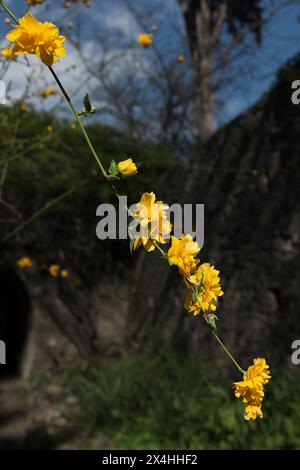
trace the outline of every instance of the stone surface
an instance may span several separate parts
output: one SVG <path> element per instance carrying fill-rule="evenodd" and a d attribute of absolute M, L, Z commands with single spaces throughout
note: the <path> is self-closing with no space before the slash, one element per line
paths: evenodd
<path fill-rule="evenodd" d="M 270 361 L 283 364 L 290 363 L 291 344 L 294 339 L 300 338 L 299 305 L 300 298 L 299 281 L 300 186 L 299 181 L 300 125 L 300 107 L 292 105 L 290 97 L 291 81 L 300 76 L 299 61 L 291 65 L 287 73 L 280 75 L 277 85 L 258 104 L 215 134 L 205 146 L 197 148 L 190 160 L 180 164 L 155 187 L 159 199 L 163 199 L 167 203 L 205 203 L 205 243 L 201 255 L 201 261 L 208 261 L 220 269 L 225 294 L 219 305 L 219 329 L 228 346 L 240 356 L 246 367 L 251 357 L 266 355 Z M 197 355 L 200 360 L 208 360 L 213 364 L 227 364 L 201 318 L 192 318 L 183 309 L 185 289 L 175 269 L 163 262 L 157 254 L 142 254 L 136 273 L 130 308 L 130 339 L 138 345 L 143 345 L 151 334 L 161 334 L 170 341 Z"/>

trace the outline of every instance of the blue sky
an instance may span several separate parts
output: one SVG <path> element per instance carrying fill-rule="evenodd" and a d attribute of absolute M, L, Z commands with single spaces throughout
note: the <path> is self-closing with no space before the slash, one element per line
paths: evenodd
<path fill-rule="evenodd" d="M 295 4 L 281 10 L 265 28 L 263 34 L 262 44 L 255 49 L 251 58 L 247 58 L 252 66 L 253 74 L 247 72 L 237 80 L 238 84 L 238 88 L 235 96 L 230 95 L 227 104 L 228 117 L 233 117 L 248 107 L 259 99 L 269 88 L 274 81 L 277 71 L 285 62 L 296 54 L 300 52 L 300 1 L 298 5 Z M 275 0 L 275 4 L 279 5 L 285 2 L 281 0 Z"/>
<path fill-rule="evenodd" d="M 250 56 L 239 60 L 237 64 L 237 72 L 232 84 L 219 93 L 218 97 L 222 100 L 223 106 L 217 115 L 218 125 L 222 125 L 236 116 L 260 98 L 263 93 L 269 88 L 279 67 L 288 59 L 300 51 L 300 4 L 290 6 L 280 11 L 265 29 L 261 46 L 253 49 Z M 83 26 L 81 32 L 84 42 L 84 53 L 92 59 L 100 56 L 102 52 L 99 43 L 103 34 L 112 51 L 116 52 L 125 50 L 130 42 L 134 41 L 141 28 L 133 14 L 129 12 L 123 0 L 92 0 L 92 7 L 88 9 L 81 5 L 69 10 L 62 9 L 63 0 L 51 0 L 40 6 L 35 7 L 31 10 L 40 19 L 48 19 L 59 25 L 72 21 L 72 17 L 76 12 L 80 12 Z M 146 29 L 155 23 L 158 27 L 158 33 L 157 37 L 162 51 L 168 48 L 173 47 L 179 51 L 184 48 L 181 36 L 184 32 L 183 22 L 176 0 L 132 0 L 133 7 L 142 12 Z M 68 55 L 66 60 L 57 66 L 59 72 L 66 76 L 66 87 L 72 89 L 74 82 L 79 83 L 83 75 L 84 67 L 71 44 L 67 44 Z M 24 65 L 13 64 L 9 76 L 12 92 L 12 97 L 16 98 L 22 89 L 24 69 Z M 9 0 L 9 6 L 20 17 L 26 10 L 26 0 Z M 7 28 L 3 21 L 7 15 L 0 12 L 0 36 L 4 38 Z M 41 84 L 47 80 L 41 67 L 38 66 L 35 78 Z M 72 63 L 76 64 L 77 70 L 66 73 L 66 68 L 71 67 Z M 283 5 L 283 0 L 275 0 L 275 6 Z M 119 66 L 115 73 L 123 73 Z M 149 14 L 154 11 L 154 15 Z"/>

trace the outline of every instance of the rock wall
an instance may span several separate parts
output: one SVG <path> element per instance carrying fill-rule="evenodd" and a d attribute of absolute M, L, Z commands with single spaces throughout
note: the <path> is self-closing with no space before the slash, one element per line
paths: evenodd
<path fill-rule="evenodd" d="M 221 300 L 218 311 L 219 319 L 218 326 L 222 336 L 233 351 L 243 358 L 246 367 L 249 358 L 264 354 L 277 363 L 290 365 L 291 344 L 293 340 L 300 337 L 300 326 L 298 308 L 300 297 L 299 283 L 300 201 L 299 170 L 300 138 L 300 108 L 291 103 L 291 81 L 300 77 L 300 61 L 297 59 L 279 74 L 276 85 L 258 104 L 215 134 L 204 147 L 198 146 L 190 160 L 180 164 L 158 184 L 156 190 L 159 198 L 169 204 L 176 203 L 205 203 L 205 242 L 200 259 L 210 262 L 220 270 L 225 295 Z M 145 254 L 141 256 L 132 291 L 130 310 L 130 339 L 138 345 L 143 345 L 152 334 L 162 334 L 164 338 L 194 353 L 201 359 L 223 364 L 227 364 L 201 318 L 192 318 L 183 309 L 185 289 L 175 269 L 170 269 L 157 254 Z"/>

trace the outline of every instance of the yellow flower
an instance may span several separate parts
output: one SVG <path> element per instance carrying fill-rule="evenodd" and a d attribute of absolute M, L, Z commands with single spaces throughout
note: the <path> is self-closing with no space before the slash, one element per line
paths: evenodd
<path fill-rule="evenodd" d="M 20 103 L 19 108 L 21 112 L 26 112 L 28 109 L 28 107 L 26 103 L 25 102 L 21 102 L 23 103 Z"/>
<path fill-rule="evenodd" d="M 66 269 L 62 269 L 60 273 L 61 277 L 65 278 L 69 277 L 69 271 Z"/>
<path fill-rule="evenodd" d="M 66 51 L 62 45 L 65 41 L 65 37 L 60 35 L 57 27 L 53 23 L 47 22 L 39 22 L 29 11 L 25 16 L 20 19 L 19 24 L 14 26 L 15 29 L 9 32 L 6 37 L 9 41 L 14 43 L 13 50 L 13 54 L 35 54 L 45 65 L 50 66 L 57 61 L 57 57 L 62 57 L 66 55 Z"/>
<path fill-rule="evenodd" d="M 49 268 L 49 272 L 52 277 L 57 277 L 60 271 L 60 266 L 56 264 L 52 264 Z"/>
<path fill-rule="evenodd" d="M 6 47 L 1 50 L 1 55 L 6 58 L 11 58 L 13 55 L 13 48 L 11 47 Z"/>
<path fill-rule="evenodd" d="M 263 418 L 263 414 L 262 411 L 261 406 L 252 404 L 250 405 L 248 405 L 245 410 L 244 416 L 246 420 L 254 420 L 258 417 Z"/>
<path fill-rule="evenodd" d="M 32 267 L 32 262 L 30 258 L 28 257 L 21 257 L 17 262 L 18 266 L 22 269 L 24 269 Z"/>
<path fill-rule="evenodd" d="M 269 367 L 264 358 L 259 358 L 253 360 L 253 365 L 250 366 L 244 376 L 242 381 L 234 383 L 235 389 L 235 396 L 242 399 L 248 405 L 245 410 L 244 416 L 246 420 L 256 419 L 257 415 L 262 418 L 263 416 L 261 409 L 262 401 L 264 397 L 264 385 L 268 383 L 271 376 L 270 377 Z"/>
<path fill-rule="evenodd" d="M 151 34 L 145 33 L 141 33 L 138 38 L 138 41 L 141 46 L 145 48 L 147 48 L 152 45 L 153 40 L 153 36 Z"/>
<path fill-rule="evenodd" d="M 178 62 L 180 63 L 184 63 L 185 61 L 185 59 L 183 55 L 179 55 L 177 58 Z"/>
<path fill-rule="evenodd" d="M 177 239 L 176 237 L 172 236 L 171 246 L 168 252 L 168 259 L 170 264 L 178 266 L 180 272 L 185 278 L 189 276 L 196 267 L 199 261 L 196 258 L 200 250 L 200 249 L 197 243 L 193 241 L 192 235 L 186 235 L 182 234 L 181 239 Z"/>
<path fill-rule="evenodd" d="M 50 88 L 46 88 L 42 90 L 41 89 L 39 93 L 41 97 L 45 99 L 52 95 L 56 95 L 57 94 L 57 90 L 54 88 L 48 87 Z"/>
<path fill-rule="evenodd" d="M 45 1 L 43 0 L 27 0 L 27 4 L 30 6 L 35 6 L 39 4 L 41 4 Z"/>
<path fill-rule="evenodd" d="M 73 130 L 77 129 L 76 128 L 76 124 L 75 123 L 71 123 L 70 128 Z"/>
<path fill-rule="evenodd" d="M 127 177 L 135 175 L 138 171 L 136 164 L 133 162 L 132 158 L 129 158 L 129 159 L 119 162 L 117 165 L 119 172 L 125 177 Z"/>
<path fill-rule="evenodd" d="M 46 129 L 48 133 L 52 133 L 53 131 L 53 127 L 50 125 L 46 127 Z"/>
<path fill-rule="evenodd" d="M 172 225 L 168 220 L 166 207 L 162 201 L 156 201 L 156 195 L 153 192 L 149 193 L 144 193 L 138 203 L 137 203 L 133 212 L 134 222 L 135 226 L 139 228 L 139 236 L 133 240 L 133 251 L 142 245 L 146 251 L 153 251 L 155 248 L 153 241 L 155 241 L 162 244 L 166 242 L 165 238 L 169 235 L 172 229 Z"/>
<path fill-rule="evenodd" d="M 194 274 L 188 277 L 188 280 L 191 285 L 191 290 L 186 298 L 184 308 L 195 316 L 199 314 L 201 310 L 205 313 L 208 312 L 214 312 L 216 309 L 216 304 L 219 297 L 225 295 L 221 288 L 220 282 L 219 271 L 208 263 L 202 263 Z"/>

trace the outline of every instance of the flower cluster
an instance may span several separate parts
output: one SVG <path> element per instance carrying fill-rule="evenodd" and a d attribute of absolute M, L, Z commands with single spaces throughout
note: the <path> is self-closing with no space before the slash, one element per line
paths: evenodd
<path fill-rule="evenodd" d="M 153 40 L 153 35 L 148 33 L 141 33 L 138 38 L 138 41 L 141 46 L 145 48 L 149 48 L 152 44 Z"/>
<path fill-rule="evenodd" d="M 50 96 L 55 95 L 57 94 L 57 90 L 55 88 L 50 87 L 40 90 L 39 95 L 44 99 L 48 98 Z"/>
<path fill-rule="evenodd" d="M 26 113 L 28 110 L 28 106 L 26 102 L 21 102 L 19 106 L 19 108 L 22 113 Z"/>
<path fill-rule="evenodd" d="M 30 6 L 35 6 L 43 3 L 45 1 L 43 0 L 27 0 L 27 4 Z"/>
<path fill-rule="evenodd" d="M 49 268 L 49 272 L 52 277 L 56 277 L 60 276 L 64 278 L 70 277 L 69 276 L 69 271 L 66 269 L 61 269 L 61 267 L 57 264 L 52 264 Z"/>
<path fill-rule="evenodd" d="M 244 416 L 246 420 L 253 420 L 258 417 L 263 418 L 262 407 L 262 401 L 264 397 L 264 385 L 268 383 L 270 378 L 269 367 L 267 364 L 265 359 L 261 358 L 257 358 L 244 374 L 243 381 L 237 382 L 234 383 L 236 397 L 241 398 L 246 405 Z"/>
<path fill-rule="evenodd" d="M 7 39 L 14 44 L 12 51 L 13 55 L 22 54 L 35 54 L 45 65 L 50 66 L 56 62 L 58 58 L 67 55 L 63 45 L 65 37 L 60 35 L 57 27 L 53 23 L 47 22 L 39 22 L 29 11 L 25 16 L 20 19 L 19 24 L 15 25 L 13 30 L 6 35 Z"/>
<path fill-rule="evenodd" d="M 48 270 L 49 274 L 53 277 L 57 277 L 59 276 L 63 278 L 68 278 L 70 274 L 69 275 L 69 270 L 65 268 L 62 269 L 58 264 L 53 264 L 49 266 Z M 32 268 L 33 264 L 32 260 L 27 256 L 24 256 L 17 260 L 17 264 L 21 270 Z"/>
<path fill-rule="evenodd" d="M 224 294 L 221 288 L 219 273 L 215 268 L 208 263 L 203 263 L 192 276 L 189 277 L 190 287 L 190 291 L 187 296 L 185 302 L 185 309 L 196 317 L 202 310 L 204 313 L 216 311 L 216 306 L 218 298 Z"/>
<path fill-rule="evenodd" d="M 8 46 L 6 47 L 4 47 L 1 51 L 1 55 L 7 59 L 11 58 L 13 55 L 13 48 Z"/>
<path fill-rule="evenodd" d="M 167 217 L 167 209 L 163 202 L 156 200 L 156 195 L 152 192 L 150 193 L 144 193 L 139 202 L 135 206 L 135 208 L 132 214 L 133 218 L 133 222 L 131 224 L 131 229 L 138 235 L 133 239 L 132 246 L 132 252 L 141 246 L 143 246 L 147 252 L 154 250 L 156 243 L 160 244 L 164 244 L 172 229 L 172 226 Z"/>
<path fill-rule="evenodd" d="M 170 248 L 168 252 L 168 260 L 171 265 L 177 265 L 181 274 L 182 274 L 184 278 L 188 278 L 192 273 L 196 267 L 199 261 L 196 258 L 200 250 L 200 249 L 197 243 L 193 241 L 192 235 L 185 235 L 183 234 L 180 240 L 173 236 L 172 237 L 172 243 Z"/>
<path fill-rule="evenodd" d="M 177 266 L 180 273 L 188 290 L 184 305 L 185 309 L 194 316 L 198 316 L 202 312 L 204 318 L 225 351 L 238 367 L 242 371 L 236 362 L 217 335 L 215 322 L 217 318 L 215 314 L 219 298 L 224 295 L 221 285 L 219 271 L 209 263 L 205 262 L 201 264 L 197 257 L 201 249 L 190 234 L 182 234 L 181 238 L 171 237 L 171 246 L 166 254 L 158 245 L 168 241 L 164 238 L 171 233 L 172 227 L 168 221 L 164 203 L 156 200 L 154 192 L 143 194 L 133 214 L 134 221 L 145 230 L 143 235 L 136 238 L 133 242 L 133 249 L 143 246 L 149 252 L 158 247 L 170 264 Z M 242 398 L 247 405 L 244 416 L 247 421 L 262 416 L 262 402 L 264 395 L 264 385 L 270 380 L 269 367 L 264 359 L 254 359 L 254 363 L 244 375 L 243 381 L 235 383 L 235 395 Z"/>
<path fill-rule="evenodd" d="M 182 275 L 189 290 L 185 302 L 184 306 L 186 310 L 196 316 L 202 311 L 205 315 L 215 311 L 218 298 L 224 294 L 221 288 L 219 273 L 215 268 L 208 263 L 203 263 L 197 268 L 199 261 L 196 257 L 200 250 L 198 245 L 190 235 L 182 235 L 181 239 L 172 236 L 172 243 L 168 253 L 169 264 L 178 266 L 180 274 Z"/>
<path fill-rule="evenodd" d="M 197 268 L 200 260 L 196 258 L 200 251 L 198 244 L 193 241 L 193 237 L 189 234 L 183 234 L 180 239 L 173 236 L 171 238 L 171 246 L 165 255 L 170 265 L 176 265 L 185 282 L 189 290 L 184 305 L 187 311 L 195 316 L 202 312 L 207 315 L 215 311 L 218 298 L 224 294 L 221 288 L 219 273 L 215 268 L 208 263 L 203 263 Z M 133 221 L 131 225 L 133 229 L 139 228 L 139 233 L 133 240 L 132 245 L 133 251 L 142 246 L 148 251 L 153 251 L 157 245 L 166 243 L 172 230 L 172 226 L 167 217 L 167 206 L 161 201 L 156 201 L 156 195 L 152 192 L 143 194 L 133 213 Z"/>
<path fill-rule="evenodd" d="M 22 257 L 17 261 L 17 263 L 20 269 L 27 269 L 32 267 L 32 262 L 30 258 L 26 256 Z"/>
<path fill-rule="evenodd" d="M 135 175 L 138 171 L 136 164 L 134 163 L 132 158 L 129 158 L 129 159 L 122 161 L 118 163 L 117 167 L 122 176 L 127 177 Z"/>
<path fill-rule="evenodd" d="M 81 3 L 87 7 L 90 7 L 91 3 L 91 0 L 65 0 L 63 6 L 65 9 L 70 8 L 72 3 Z"/>

